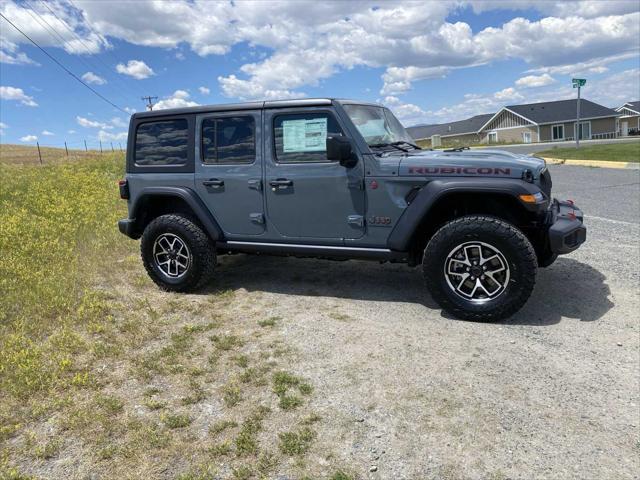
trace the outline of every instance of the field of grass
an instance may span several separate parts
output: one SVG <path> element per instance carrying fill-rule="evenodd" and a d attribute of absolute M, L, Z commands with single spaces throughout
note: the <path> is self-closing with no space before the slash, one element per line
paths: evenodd
<path fill-rule="evenodd" d="M 42 159 L 42 164 L 47 165 L 58 164 L 62 162 L 86 159 L 94 159 L 99 156 L 105 156 L 112 155 L 111 151 L 105 151 L 102 155 L 99 151 L 93 150 L 86 151 L 84 150 L 70 149 L 66 152 L 64 148 L 47 147 L 41 146 L 39 155 L 37 148 L 32 146 L 9 144 L 0 144 L 0 163 L 4 164 L 23 165 L 33 165 L 40 164 L 40 159 Z"/>
<path fill-rule="evenodd" d="M 354 477 L 333 463 L 331 451 L 315 445 L 322 419 L 312 408 L 314 387 L 288 370 L 296 355 L 283 341 L 278 331 L 282 318 L 269 315 L 269 302 L 245 301 L 242 292 L 216 289 L 190 296 L 160 292 L 145 275 L 138 254 L 138 245 L 117 232 L 116 221 L 126 215 L 126 205 L 117 196 L 117 180 L 123 176 L 122 154 L 90 155 L 78 162 L 61 159 L 52 164 L 27 163 L 5 156 L 0 164 L 0 253 L 0 479 L 38 478 L 161 478 L 187 480 L 270 478 L 279 474 L 292 478 L 324 478 L 348 480 Z"/>
<path fill-rule="evenodd" d="M 640 141 L 624 143 L 585 145 L 577 149 L 573 147 L 563 148 L 554 148 L 536 153 L 536 155 L 552 158 L 567 159 L 597 160 L 604 161 L 635 162 L 640 162 Z"/>

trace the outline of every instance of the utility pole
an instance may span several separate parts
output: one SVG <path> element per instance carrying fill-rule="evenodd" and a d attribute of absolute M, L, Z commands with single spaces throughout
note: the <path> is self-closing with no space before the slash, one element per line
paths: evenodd
<path fill-rule="evenodd" d="M 42 160 L 41 153 L 40 149 L 39 142 L 36 142 L 37 146 L 38 153 L 39 157 L 40 164 L 42 165 Z"/>
<path fill-rule="evenodd" d="M 577 111 L 575 132 L 576 142 L 576 148 L 579 148 L 580 130 L 581 130 L 580 121 L 580 97 L 581 87 L 586 84 L 586 79 L 573 78 L 572 81 L 573 88 L 577 88 Z"/>
<path fill-rule="evenodd" d="M 84 141 L 85 151 L 88 152 L 87 144 L 86 142 L 86 138 Z"/>
<path fill-rule="evenodd" d="M 146 108 L 150 111 L 154 110 L 153 109 L 153 102 L 155 99 L 156 101 L 158 97 L 156 96 L 145 96 L 141 97 L 142 100 L 147 102 Z"/>
<path fill-rule="evenodd" d="M 67 158 L 69 156 L 68 151 L 67 143 L 65 140 L 64 144 L 65 142 L 65 148 Z"/>
<path fill-rule="evenodd" d="M 101 140 L 99 140 L 100 148 L 100 152 L 102 155 L 103 151 L 102 144 Z"/>

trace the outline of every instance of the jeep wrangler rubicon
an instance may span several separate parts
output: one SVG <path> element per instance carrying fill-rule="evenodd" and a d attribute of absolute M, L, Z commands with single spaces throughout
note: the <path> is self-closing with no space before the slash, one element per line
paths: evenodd
<path fill-rule="evenodd" d="M 120 181 L 120 196 L 128 201 L 128 218 L 119 221 L 119 231 L 134 239 L 141 238 L 141 257 L 151 279 L 163 289 L 181 292 L 196 290 L 211 279 L 218 255 L 241 252 L 341 259 L 364 259 L 404 262 L 411 266 L 422 265 L 426 286 L 440 306 L 459 318 L 490 321 L 509 317 L 522 307 L 534 288 L 537 266 L 549 266 L 558 256 L 576 250 L 587 238 L 582 213 L 572 202 L 551 199 L 551 178 L 543 159 L 491 150 L 464 150 L 422 151 L 392 113 L 381 105 L 337 99 L 308 99 L 207 106 L 136 113 L 130 119 L 125 180 Z"/>

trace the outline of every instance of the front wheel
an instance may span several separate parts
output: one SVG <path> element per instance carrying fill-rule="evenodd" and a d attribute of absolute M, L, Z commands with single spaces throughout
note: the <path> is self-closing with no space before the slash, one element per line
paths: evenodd
<path fill-rule="evenodd" d="M 510 317 L 523 306 L 533 291 L 537 266 L 535 250 L 525 235 L 516 227 L 495 217 L 479 216 L 465 216 L 447 223 L 436 232 L 425 249 L 423 259 L 423 272 L 427 286 L 435 301 L 445 310 L 462 319 L 481 321 L 494 321 Z"/>
<path fill-rule="evenodd" d="M 157 217 L 146 226 L 141 241 L 141 254 L 144 265 L 151 279 L 161 288 L 168 291 L 187 292 L 198 289 L 211 278 L 216 263 L 215 246 L 206 233 L 195 223 L 190 219 L 178 214 L 169 214 Z"/>

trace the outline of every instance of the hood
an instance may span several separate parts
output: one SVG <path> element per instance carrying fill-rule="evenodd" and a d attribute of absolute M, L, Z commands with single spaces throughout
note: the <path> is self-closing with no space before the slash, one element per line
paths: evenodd
<path fill-rule="evenodd" d="M 535 181 L 540 178 L 541 173 L 545 171 L 546 165 L 544 159 L 498 150 L 479 149 L 475 150 L 449 151 L 420 151 L 412 152 L 403 157 L 399 166 L 399 176 L 424 176 L 433 177 L 444 176 L 448 177 L 455 176 L 522 178 L 526 170 L 530 171 Z"/>

